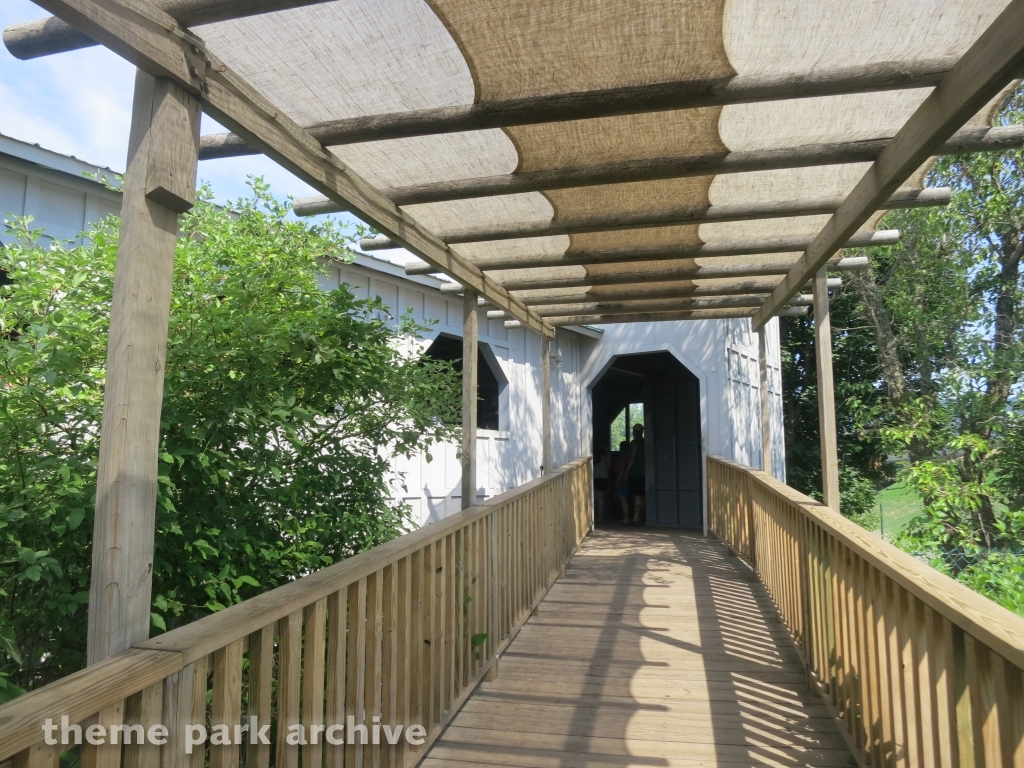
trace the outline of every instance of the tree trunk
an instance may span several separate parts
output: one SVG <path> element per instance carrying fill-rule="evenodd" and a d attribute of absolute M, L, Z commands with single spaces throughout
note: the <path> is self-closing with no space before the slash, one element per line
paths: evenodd
<path fill-rule="evenodd" d="M 1006 247 L 1000 255 L 1000 272 L 997 280 L 992 350 L 993 356 L 992 374 L 987 381 L 987 392 L 995 412 L 1001 411 L 1008 400 L 1013 382 L 1013 361 L 1008 358 L 1015 353 L 1017 286 L 1019 280 L 1021 259 L 1024 254 L 1024 239 L 1018 231 L 1015 237 L 1005 239 Z"/>
<path fill-rule="evenodd" d="M 857 294 L 873 331 L 878 352 L 879 363 L 888 398 L 893 407 L 897 407 L 903 402 L 906 392 L 906 384 L 898 348 L 889 315 L 875 281 L 873 271 L 870 267 L 866 270 L 851 272 L 849 278 L 850 282 Z"/>

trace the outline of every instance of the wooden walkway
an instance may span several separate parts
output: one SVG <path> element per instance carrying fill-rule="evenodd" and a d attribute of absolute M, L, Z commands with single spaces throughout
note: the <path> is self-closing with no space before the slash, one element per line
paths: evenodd
<path fill-rule="evenodd" d="M 852 757 L 821 700 L 807 690 L 804 671 L 784 626 L 774 616 L 773 604 L 754 575 L 734 558 L 727 557 L 723 545 L 687 533 L 615 528 L 593 532 L 541 605 L 539 616 L 530 619 L 501 659 L 498 680 L 478 687 L 424 761 L 424 768 L 491 766 L 569 767 L 576 766 L 853 766 Z"/>

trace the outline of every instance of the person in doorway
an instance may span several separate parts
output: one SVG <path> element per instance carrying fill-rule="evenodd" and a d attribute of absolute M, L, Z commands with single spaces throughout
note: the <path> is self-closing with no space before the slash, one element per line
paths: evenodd
<path fill-rule="evenodd" d="M 598 443 L 594 451 L 593 477 L 594 489 L 594 510 L 595 522 L 603 522 L 604 514 L 604 504 L 608 489 L 608 483 L 610 464 L 610 456 L 608 450 Z"/>
<path fill-rule="evenodd" d="M 622 512 L 622 525 L 628 525 L 629 517 L 629 486 L 626 478 L 625 461 L 628 450 L 628 445 L 627 441 L 621 441 L 618 451 L 612 458 L 609 475 L 613 484 L 612 497 L 619 500 Z"/>
<path fill-rule="evenodd" d="M 625 466 L 625 474 L 628 480 L 629 493 L 633 501 L 633 513 L 630 525 L 642 525 L 645 513 L 645 466 L 644 425 L 637 424 L 633 426 L 633 440 L 629 443 Z"/>

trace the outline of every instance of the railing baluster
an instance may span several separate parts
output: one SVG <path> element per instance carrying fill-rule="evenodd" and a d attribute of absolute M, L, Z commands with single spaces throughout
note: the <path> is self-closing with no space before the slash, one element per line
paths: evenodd
<path fill-rule="evenodd" d="M 348 610 L 346 692 L 345 709 L 346 723 L 365 724 L 365 680 L 366 676 L 365 661 L 367 605 L 367 578 L 363 577 L 349 586 L 347 603 Z M 345 740 L 346 744 L 345 759 L 345 768 L 363 768 L 363 746 L 346 727 Z"/>
<path fill-rule="evenodd" d="M 1007 662 L 1005 666 L 1007 674 L 1007 704 L 1005 708 L 1007 713 L 1007 724 L 1004 751 L 1016 768 L 1024 765 L 1024 672 Z"/>
<path fill-rule="evenodd" d="M 441 604 L 440 621 L 441 639 L 440 658 L 441 680 L 438 707 L 441 714 L 437 722 L 444 722 L 452 707 L 452 691 L 455 686 L 455 650 L 456 638 L 453 630 L 455 619 L 454 601 L 456 584 L 455 579 L 455 536 L 448 536 L 443 539 L 444 548 L 440 551 L 443 557 L 443 569 L 441 573 L 441 586 L 439 598 Z"/>
<path fill-rule="evenodd" d="M 382 656 L 383 571 L 379 570 L 367 578 L 366 609 L 365 672 L 365 709 L 361 721 L 366 726 L 370 744 L 373 744 L 374 725 L 379 724 L 381 717 Z M 369 750 L 371 759 L 367 760 L 364 753 L 364 765 L 379 768 L 380 750 L 372 745 Z"/>
<path fill-rule="evenodd" d="M 211 709 L 211 733 L 210 764 L 211 768 L 237 768 L 239 761 L 240 746 L 234 743 L 236 725 L 240 725 L 241 715 L 243 644 L 242 640 L 236 640 L 213 654 L 213 695 Z M 217 726 L 226 726 L 228 744 L 215 744 L 212 735 Z"/>
<path fill-rule="evenodd" d="M 172 675 L 165 680 L 163 710 L 169 732 L 167 744 L 161 750 L 161 768 L 202 768 L 205 761 L 205 751 L 201 746 L 190 754 L 186 754 L 187 726 L 206 722 L 206 698 L 209 657 L 203 656 Z"/>
<path fill-rule="evenodd" d="M 409 558 L 409 590 L 410 610 L 409 643 L 409 688 L 408 692 L 409 702 L 409 723 L 423 724 L 423 695 L 424 667 L 423 663 L 424 653 L 424 618 L 425 606 L 423 598 L 424 566 L 425 550 L 422 549 L 411 554 Z"/>
<path fill-rule="evenodd" d="M 277 691 L 276 768 L 299 768 L 299 747 L 287 744 L 287 737 L 293 726 L 300 724 L 301 655 L 302 646 L 302 610 L 292 612 L 278 623 L 278 687 Z"/>
<path fill-rule="evenodd" d="M 968 652 L 968 644 L 973 651 L 973 644 L 960 627 L 952 626 L 952 655 L 956 729 L 960 768 L 976 768 L 975 737 L 975 726 L 973 701 L 976 682 L 970 675 L 972 665 Z"/>
<path fill-rule="evenodd" d="M 934 691 L 935 683 L 932 669 L 930 628 L 932 624 L 930 608 L 921 601 L 915 600 L 915 614 L 913 618 L 915 661 L 919 708 L 921 723 L 921 752 L 922 764 L 926 766 L 939 766 L 940 762 L 937 747 L 937 735 Z"/>
<path fill-rule="evenodd" d="M 415 609 L 412 598 L 411 567 L 411 556 L 398 560 L 397 567 L 397 613 L 395 631 L 398 662 L 396 672 L 397 676 L 395 722 L 405 727 L 414 723 L 411 714 L 412 664 L 412 627 L 413 623 L 410 619 Z M 403 733 L 395 748 L 393 765 L 397 768 L 405 767 L 407 742 Z"/>
<path fill-rule="evenodd" d="M 141 725 L 147 734 L 152 726 L 164 724 L 163 709 L 163 696 L 164 682 L 160 681 L 146 688 L 126 700 L 125 722 L 130 725 L 135 724 Z M 133 739 L 126 743 L 123 755 L 124 768 L 146 768 L 160 764 L 160 746 L 144 738 L 141 744 Z"/>
<path fill-rule="evenodd" d="M 61 751 L 59 745 L 50 746 L 43 744 L 38 744 L 14 755 L 11 768 L 59 768 Z"/>
<path fill-rule="evenodd" d="M 249 725 L 258 731 L 262 726 L 271 724 L 272 711 L 274 657 L 274 626 L 270 625 L 249 634 L 248 706 L 247 711 Z M 246 768 L 269 768 L 272 748 L 250 734 L 247 747 Z"/>
<path fill-rule="evenodd" d="M 345 696 L 346 686 L 347 591 L 334 591 L 327 599 L 328 627 L 326 654 L 326 721 L 328 726 L 337 725 L 345 726 L 346 720 Z M 325 747 L 326 757 L 325 768 L 344 768 L 344 744 L 329 744 Z"/>
<path fill-rule="evenodd" d="M 436 543 L 431 543 L 424 549 L 423 572 L 424 612 L 423 617 L 424 657 L 422 703 L 423 724 L 431 731 L 435 720 L 434 695 L 437 685 L 437 666 L 435 660 L 435 650 L 437 643 L 435 593 L 435 581 Z"/>
<path fill-rule="evenodd" d="M 386 724 L 393 728 L 397 725 L 398 673 L 398 589 L 397 564 L 390 564 L 383 569 L 382 631 L 381 724 Z M 382 727 L 380 743 L 380 765 L 384 768 L 394 768 L 395 747 L 389 744 Z"/>
<path fill-rule="evenodd" d="M 880 741 L 876 760 L 879 765 L 893 764 L 894 738 L 894 718 L 900 715 L 895 710 L 899 700 L 893 696 L 889 682 L 891 678 L 887 628 L 886 624 L 891 610 L 887 577 L 876 571 L 872 578 L 872 599 L 876 609 L 873 631 L 877 660 L 877 679 L 880 690 Z"/>
<path fill-rule="evenodd" d="M 907 762 L 909 766 L 922 766 L 920 742 L 922 735 L 920 729 L 918 686 L 916 678 L 916 668 L 913 641 L 913 634 L 909 620 L 914 614 L 914 598 L 904 590 L 899 589 L 899 602 L 896 607 L 896 617 L 900 642 L 900 662 L 902 669 L 905 713 L 906 721 L 906 740 Z"/>
<path fill-rule="evenodd" d="M 324 598 L 304 608 L 304 640 L 301 719 L 305 729 L 307 743 L 301 750 L 303 768 L 321 768 L 323 761 L 325 734 L 322 727 L 315 741 L 312 733 L 315 726 L 324 726 L 325 667 L 327 606 L 327 600 Z"/>
<path fill-rule="evenodd" d="M 863 634 L 866 652 L 867 665 L 864 671 L 864 676 L 868 690 L 867 702 L 869 706 L 870 716 L 865 716 L 866 750 L 872 756 L 873 765 L 881 765 L 883 756 L 883 721 L 888 711 L 888 705 L 882 701 L 882 678 L 877 628 L 878 620 L 877 613 L 878 607 L 873 570 L 862 560 L 860 577 L 864 586 L 864 617 Z"/>

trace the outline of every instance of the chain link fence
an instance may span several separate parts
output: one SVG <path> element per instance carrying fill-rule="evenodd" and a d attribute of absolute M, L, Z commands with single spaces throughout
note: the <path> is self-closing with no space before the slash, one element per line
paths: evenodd
<path fill-rule="evenodd" d="M 917 551 L 909 551 L 909 554 L 1011 610 L 1024 616 L 1024 550 L 996 549 L 967 549 L 954 548 Z"/>

